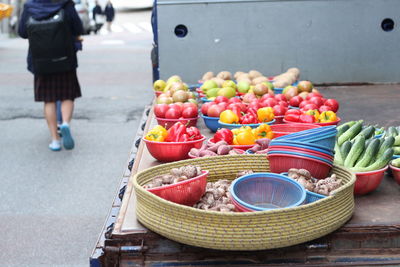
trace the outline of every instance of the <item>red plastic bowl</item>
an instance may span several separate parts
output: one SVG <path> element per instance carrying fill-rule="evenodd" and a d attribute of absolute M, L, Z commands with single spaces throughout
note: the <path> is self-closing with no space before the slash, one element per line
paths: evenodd
<path fill-rule="evenodd" d="M 192 206 L 198 202 L 201 198 L 205 192 L 206 188 L 207 181 L 208 171 L 202 171 L 202 174 L 196 177 L 174 184 L 148 189 L 148 191 L 166 200 L 179 204 L 190 206 Z"/>
<path fill-rule="evenodd" d="M 388 166 L 387 166 L 379 170 L 376 170 L 368 172 L 357 172 L 355 173 L 356 177 L 356 180 L 354 188 L 354 194 L 357 195 L 363 195 L 371 192 L 375 190 L 380 184 L 383 179 L 384 175 L 384 172 L 387 170 Z"/>
<path fill-rule="evenodd" d="M 307 149 L 298 147 L 290 146 L 276 145 L 272 145 L 268 147 L 273 150 L 275 149 L 277 150 L 282 149 L 286 149 L 284 150 L 290 149 L 291 151 L 302 152 L 313 153 L 317 156 L 325 156 L 333 158 L 335 157 L 328 154 L 318 151 L 310 149 Z"/>
<path fill-rule="evenodd" d="M 269 151 L 284 151 L 293 152 L 302 153 L 308 155 L 320 157 L 328 160 L 333 161 L 334 157 L 330 156 L 329 155 L 318 152 L 319 153 L 314 153 L 314 151 L 309 151 L 301 150 L 303 149 L 297 150 L 295 147 L 294 149 L 290 148 L 279 148 L 275 146 L 276 147 L 269 147 Z"/>
<path fill-rule="evenodd" d="M 279 173 L 288 172 L 289 168 L 305 169 L 309 171 L 313 177 L 319 179 L 323 179 L 327 177 L 331 169 L 331 165 L 319 160 L 298 156 L 296 155 L 278 154 L 267 155 L 270 165 L 270 171 L 274 173 Z"/>
<path fill-rule="evenodd" d="M 389 166 L 392 172 L 394 178 L 396 182 L 400 185 L 400 168 L 394 166 L 390 164 Z"/>
<path fill-rule="evenodd" d="M 314 125 L 325 126 L 334 125 L 338 125 L 341 120 L 338 116 L 337 119 L 335 122 L 321 123 L 311 123 Z M 300 122 L 294 122 L 288 121 L 284 119 L 283 118 L 284 123 L 291 124 L 304 124 Z"/>
<path fill-rule="evenodd" d="M 188 153 L 193 148 L 197 148 L 199 149 L 206 138 L 204 135 L 202 138 L 197 140 L 184 142 L 160 142 L 150 141 L 142 138 L 145 143 L 150 154 L 155 158 L 160 161 L 165 162 L 169 162 L 181 160 L 189 158 Z"/>
<path fill-rule="evenodd" d="M 237 149 L 244 150 L 244 151 L 249 149 L 253 147 L 255 144 L 251 144 L 253 145 L 230 145 L 232 148 Z"/>
<path fill-rule="evenodd" d="M 241 205 L 237 202 L 234 199 L 230 194 L 230 198 L 229 198 L 232 204 L 235 206 L 236 210 L 236 211 L 241 212 L 253 212 L 253 210 L 247 208 Z"/>
<path fill-rule="evenodd" d="M 181 122 L 186 125 L 188 126 L 186 127 L 196 126 L 199 117 L 191 118 L 172 119 L 160 118 L 156 117 L 158 124 L 168 129 L 173 126 L 177 121 Z"/>
<path fill-rule="evenodd" d="M 280 137 L 288 134 L 302 131 L 321 127 L 321 126 L 315 124 L 297 123 L 287 123 L 285 124 L 275 124 L 270 126 L 272 131 L 274 132 L 274 138 Z"/>

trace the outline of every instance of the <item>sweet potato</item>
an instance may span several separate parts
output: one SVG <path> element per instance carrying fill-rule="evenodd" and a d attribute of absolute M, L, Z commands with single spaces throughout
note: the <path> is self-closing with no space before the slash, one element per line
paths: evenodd
<path fill-rule="evenodd" d="M 202 150 L 204 151 L 200 151 L 199 156 L 202 157 L 216 156 L 217 154 L 215 152 L 208 150 Z"/>
<path fill-rule="evenodd" d="M 231 151 L 231 147 L 228 145 L 222 145 L 218 147 L 217 152 L 218 155 L 226 155 L 230 152 L 228 151 Z"/>

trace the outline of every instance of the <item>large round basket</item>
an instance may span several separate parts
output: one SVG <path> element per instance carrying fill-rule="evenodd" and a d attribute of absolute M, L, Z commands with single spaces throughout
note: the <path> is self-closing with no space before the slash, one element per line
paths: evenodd
<path fill-rule="evenodd" d="M 220 156 L 194 159 L 159 165 L 138 173 L 132 178 L 137 198 L 137 217 L 140 222 L 149 229 L 172 240 L 186 244 L 200 247 L 223 250 L 258 250 L 278 248 L 294 245 L 315 239 L 328 234 L 342 226 L 352 215 L 354 208 L 354 201 L 353 190 L 355 179 L 355 175 L 341 167 L 334 166 L 332 170 L 342 181 L 342 186 L 333 192 L 333 195 L 309 204 L 291 208 L 258 212 L 237 212 L 225 213 L 201 210 L 173 203 L 160 198 L 144 189 L 142 186 L 161 173 L 168 173 L 171 168 L 183 166 L 190 164 L 201 166 L 205 170 L 209 171 L 208 181 L 215 181 L 221 179 L 234 179 L 239 171 L 251 169 L 255 172 L 269 172 L 269 162 L 264 155 L 235 155 L 233 156 Z"/>

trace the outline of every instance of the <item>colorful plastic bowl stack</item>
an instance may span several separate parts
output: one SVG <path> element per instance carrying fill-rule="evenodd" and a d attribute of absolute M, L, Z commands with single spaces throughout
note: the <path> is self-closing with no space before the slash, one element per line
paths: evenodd
<path fill-rule="evenodd" d="M 245 175 L 238 178 L 233 181 L 230 187 L 230 197 L 231 201 L 235 206 L 238 211 L 246 212 L 247 211 L 262 211 L 275 209 L 295 207 L 304 204 L 306 197 L 306 191 L 302 185 L 295 181 L 283 175 L 272 173 L 255 173 L 253 174 Z"/>
<path fill-rule="evenodd" d="M 330 144 L 327 140 L 323 140 L 322 136 L 326 136 L 327 139 L 331 139 L 331 133 L 323 133 L 326 131 L 334 131 L 333 140 L 336 133 L 336 128 L 328 127 L 321 127 L 287 135 L 274 139 L 270 143 L 267 155 L 270 162 L 270 168 L 272 172 L 277 173 L 287 172 L 291 168 L 306 169 L 310 172 L 312 176 L 318 179 L 323 179 L 327 177 L 333 165 L 334 153 L 331 146 L 321 145 L 317 143 L 310 142 L 314 137 L 324 144 Z M 322 128 L 331 128 L 331 130 L 327 129 Z"/>

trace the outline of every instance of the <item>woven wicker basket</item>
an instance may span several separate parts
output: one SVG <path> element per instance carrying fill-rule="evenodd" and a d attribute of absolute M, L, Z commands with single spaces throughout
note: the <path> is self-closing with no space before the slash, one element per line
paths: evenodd
<path fill-rule="evenodd" d="M 193 159 L 160 165 L 143 171 L 132 177 L 137 199 L 137 219 L 149 229 L 168 238 L 185 244 L 207 248 L 225 250 L 256 250 L 269 249 L 289 246 L 312 240 L 325 235 L 337 229 L 351 218 L 354 208 L 354 200 L 353 191 L 355 176 L 345 169 L 335 166 L 332 171 L 342 180 L 342 186 L 334 192 L 334 195 L 312 203 L 298 207 L 259 212 L 239 212 L 225 213 L 201 210 L 173 203 L 162 199 L 145 190 L 141 187 L 153 178 L 161 173 L 168 173 L 171 168 L 192 164 L 200 166 L 210 172 L 208 181 L 215 181 L 221 179 L 234 179 L 238 171 L 250 169 L 256 172 L 269 172 L 269 163 L 264 155 L 235 155 Z"/>

